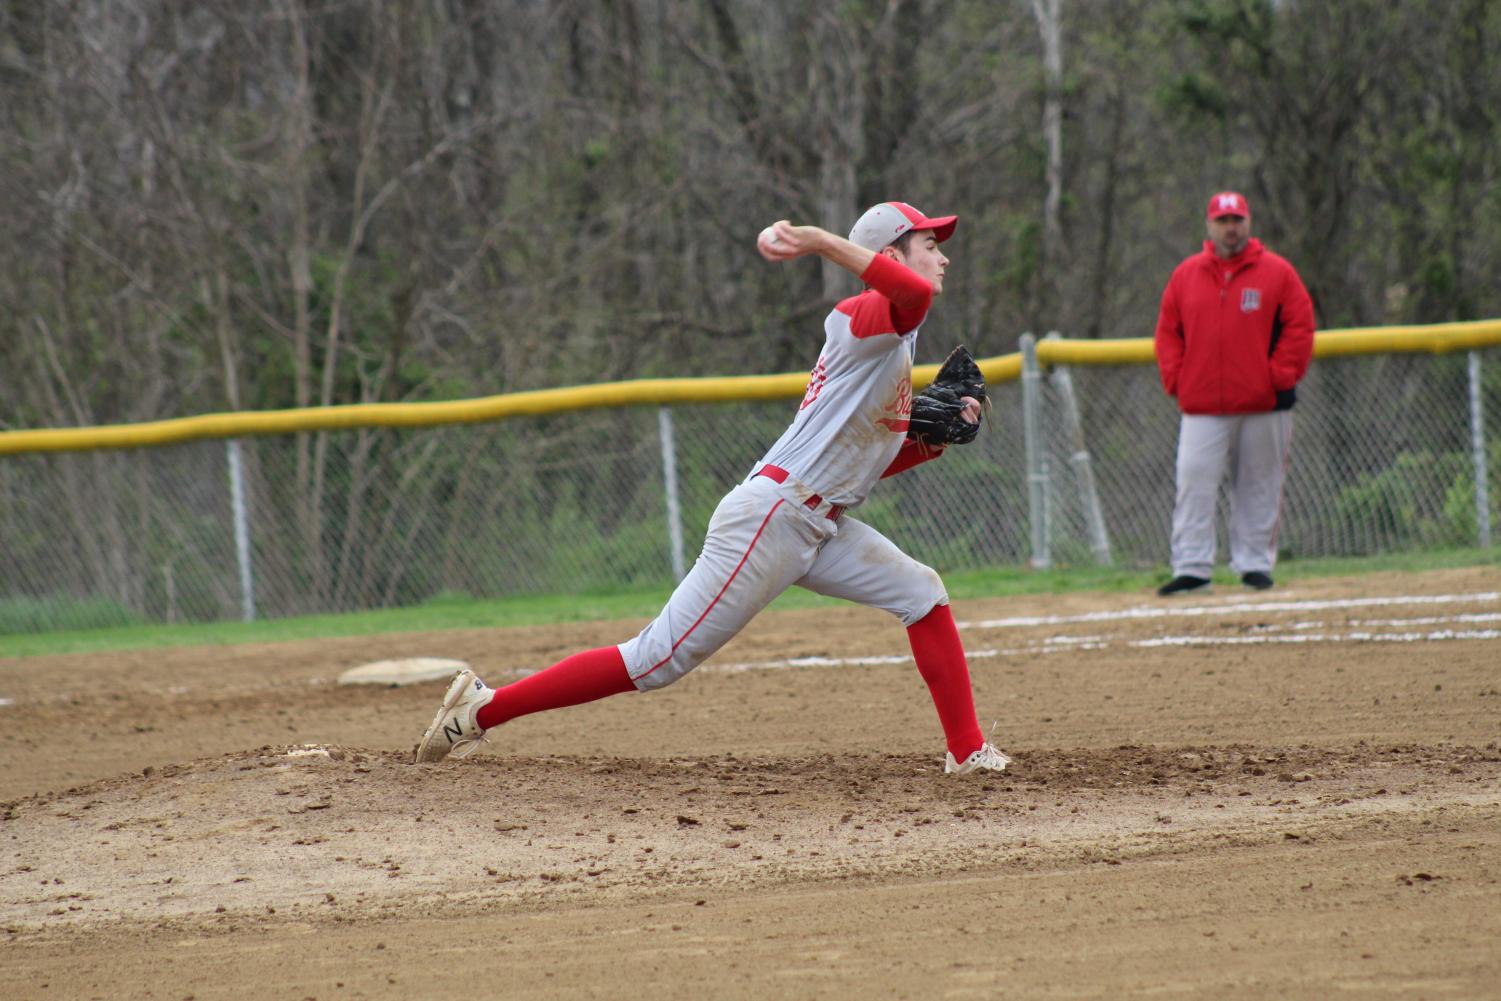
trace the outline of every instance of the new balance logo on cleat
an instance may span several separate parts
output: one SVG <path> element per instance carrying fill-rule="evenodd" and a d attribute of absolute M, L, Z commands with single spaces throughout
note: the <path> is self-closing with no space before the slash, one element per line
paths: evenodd
<path fill-rule="evenodd" d="M 489 702 L 494 693 L 470 669 L 457 674 L 451 683 L 440 708 L 418 745 L 415 756 L 417 762 L 437 762 L 448 756 L 460 758 L 472 753 L 485 740 L 484 731 L 477 722 L 478 710 Z"/>

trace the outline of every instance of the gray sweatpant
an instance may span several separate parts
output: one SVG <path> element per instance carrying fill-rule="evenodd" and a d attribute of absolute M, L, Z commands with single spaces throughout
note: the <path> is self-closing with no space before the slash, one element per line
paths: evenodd
<path fill-rule="evenodd" d="M 1171 542 L 1173 574 L 1209 578 L 1216 559 L 1215 517 L 1219 487 L 1228 472 L 1230 506 L 1229 529 L 1231 568 L 1238 576 L 1255 571 L 1270 573 L 1275 564 L 1277 527 L 1291 437 L 1291 410 L 1231 415 L 1182 415 L 1176 463 L 1177 488 Z"/>

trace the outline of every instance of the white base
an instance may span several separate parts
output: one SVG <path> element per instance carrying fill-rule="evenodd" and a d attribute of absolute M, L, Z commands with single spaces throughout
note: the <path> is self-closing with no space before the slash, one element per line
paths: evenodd
<path fill-rule="evenodd" d="M 377 661 L 344 671 L 338 678 L 338 684 L 376 684 L 398 686 L 410 685 L 434 680 L 451 678 L 455 673 L 470 667 L 467 663 L 461 660 L 426 657 Z"/>

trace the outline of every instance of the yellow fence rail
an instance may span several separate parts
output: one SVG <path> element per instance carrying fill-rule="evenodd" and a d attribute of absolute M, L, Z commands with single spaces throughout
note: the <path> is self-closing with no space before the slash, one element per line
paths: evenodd
<path fill-rule="evenodd" d="M 347 405 L 270 411 L 209 414 L 133 424 L 0 432 L 0 454 L 134 448 L 238 436 L 324 431 L 377 426 L 406 427 L 488 422 L 598 408 L 785 399 L 803 395 L 808 380 L 805 372 L 774 375 L 635 380 L 595 385 L 539 390 L 452 401 Z M 1323 331 L 1316 335 L 1315 358 L 1386 353 L 1445 353 L 1501 346 L 1501 319 L 1421 326 L 1363 328 Z M 1045 365 L 1134 365 L 1154 362 L 1152 339 L 1082 340 L 1051 338 L 1037 342 L 1038 361 Z M 1019 378 L 1022 368 L 1021 354 L 1015 353 L 978 360 L 989 383 L 998 384 Z M 938 365 L 924 365 L 913 368 L 914 389 L 921 389 L 935 377 Z"/>

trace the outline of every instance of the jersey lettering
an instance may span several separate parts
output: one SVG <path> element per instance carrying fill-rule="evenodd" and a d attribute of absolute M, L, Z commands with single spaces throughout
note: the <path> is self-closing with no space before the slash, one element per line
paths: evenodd
<path fill-rule="evenodd" d="M 912 404 L 912 393 L 910 376 L 904 376 L 899 384 L 895 399 L 883 406 L 883 411 L 894 416 L 878 418 L 876 422 L 894 432 L 905 433 L 909 427 Z"/>
<path fill-rule="evenodd" d="M 1242 292 L 1241 302 L 1240 307 L 1243 313 L 1249 313 L 1257 311 L 1260 307 L 1261 303 L 1261 290 L 1254 288 L 1245 288 Z"/>
<path fill-rule="evenodd" d="M 799 408 L 801 410 L 806 408 L 816 400 L 822 389 L 827 377 L 824 357 L 821 354 L 810 376 L 809 384 Z"/>

